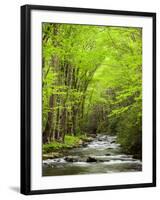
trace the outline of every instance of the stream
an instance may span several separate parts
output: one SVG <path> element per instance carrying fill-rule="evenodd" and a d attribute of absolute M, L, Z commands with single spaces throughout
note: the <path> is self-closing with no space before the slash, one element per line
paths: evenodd
<path fill-rule="evenodd" d="M 141 171 L 142 169 L 142 163 L 140 160 L 134 159 L 132 155 L 127 155 L 122 153 L 121 150 L 120 145 L 116 143 L 116 136 L 111 136 L 99 134 L 95 137 L 93 141 L 89 143 L 82 147 L 73 149 L 67 150 L 67 156 L 66 156 L 59 158 L 43 160 L 43 176 L 47 176 L 70 175 L 81 174 L 104 173 L 128 172 Z"/>

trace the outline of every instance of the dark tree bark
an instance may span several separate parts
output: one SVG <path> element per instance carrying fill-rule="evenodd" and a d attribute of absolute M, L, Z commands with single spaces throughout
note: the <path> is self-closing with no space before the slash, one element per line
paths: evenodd
<path fill-rule="evenodd" d="M 50 98 L 49 106 L 51 110 L 48 112 L 48 116 L 44 132 L 43 133 L 43 143 L 47 143 L 50 142 L 50 138 L 52 126 L 53 115 L 53 111 L 52 108 L 53 110 L 54 101 L 54 97 L 52 94 Z"/>

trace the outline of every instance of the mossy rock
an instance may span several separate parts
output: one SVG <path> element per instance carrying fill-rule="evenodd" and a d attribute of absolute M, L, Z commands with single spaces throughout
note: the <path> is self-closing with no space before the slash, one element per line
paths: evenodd
<path fill-rule="evenodd" d="M 43 160 L 50 159 L 58 158 L 63 156 L 61 153 L 57 152 L 52 152 L 54 153 L 49 153 L 43 154 Z"/>

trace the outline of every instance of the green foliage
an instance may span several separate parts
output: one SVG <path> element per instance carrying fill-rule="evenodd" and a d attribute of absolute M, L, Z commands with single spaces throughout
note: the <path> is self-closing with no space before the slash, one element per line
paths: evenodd
<path fill-rule="evenodd" d="M 81 143 L 83 137 L 79 137 L 67 135 L 66 134 L 65 139 L 64 143 L 63 143 L 59 141 L 52 141 L 51 143 L 47 144 L 43 144 L 43 153 L 48 153 L 64 149 L 69 149 L 74 147 L 78 147 Z"/>
<path fill-rule="evenodd" d="M 121 117 L 117 128 L 118 136 L 118 141 L 121 145 L 123 149 L 124 152 L 127 153 L 132 154 L 139 158 L 142 158 L 142 132 L 141 128 L 142 126 L 142 122 L 141 117 L 138 117 L 136 112 L 137 111 L 132 109 L 127 112 L 126 113 L 126 114 Z"/>
<path fill-rule="evenodd" d="M 142 113 L 142 28 L 96 26 L 80 25 L 43 23 L 43 86 L 43 115 L 42 119 L 43 123 L 43 131 L 44 143 L 49 143 L 44 145 L 44 149 L 55 150 L 62 148 L 67 148 L 76 143 L 77 134 L 88 133 L 95 134 L 104 132 L 108 134 L 117 135 L 122 148 L 128 153 L 141 154 L 140 148 L 141 144 L 142 127 L 141 123 Z M 57 140 L 62 141 L 64 142 L 57 142 Z M 75 135 L 75 139 L 71 136 Z"/>

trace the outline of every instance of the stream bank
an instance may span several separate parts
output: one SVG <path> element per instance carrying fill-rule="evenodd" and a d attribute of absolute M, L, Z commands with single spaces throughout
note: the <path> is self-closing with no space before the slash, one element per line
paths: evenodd
<path fill-rule="evenodd" d="M 129 155 L 122 153 L 120 145 L 116 141 L 116 136 L 111 136 L 99 134 L 91 141 L 86 143 L 76 148 L 69 149 L 64 151 L 53 158 L 54 157 L 49 157 L 43 160 L 43 176 L 47 176 L 68 175 L 81 174 L 104 173 L 127 172 L 142 171 L 142 163 L 140 159 L 135 159 L 133 155 Z"/>

